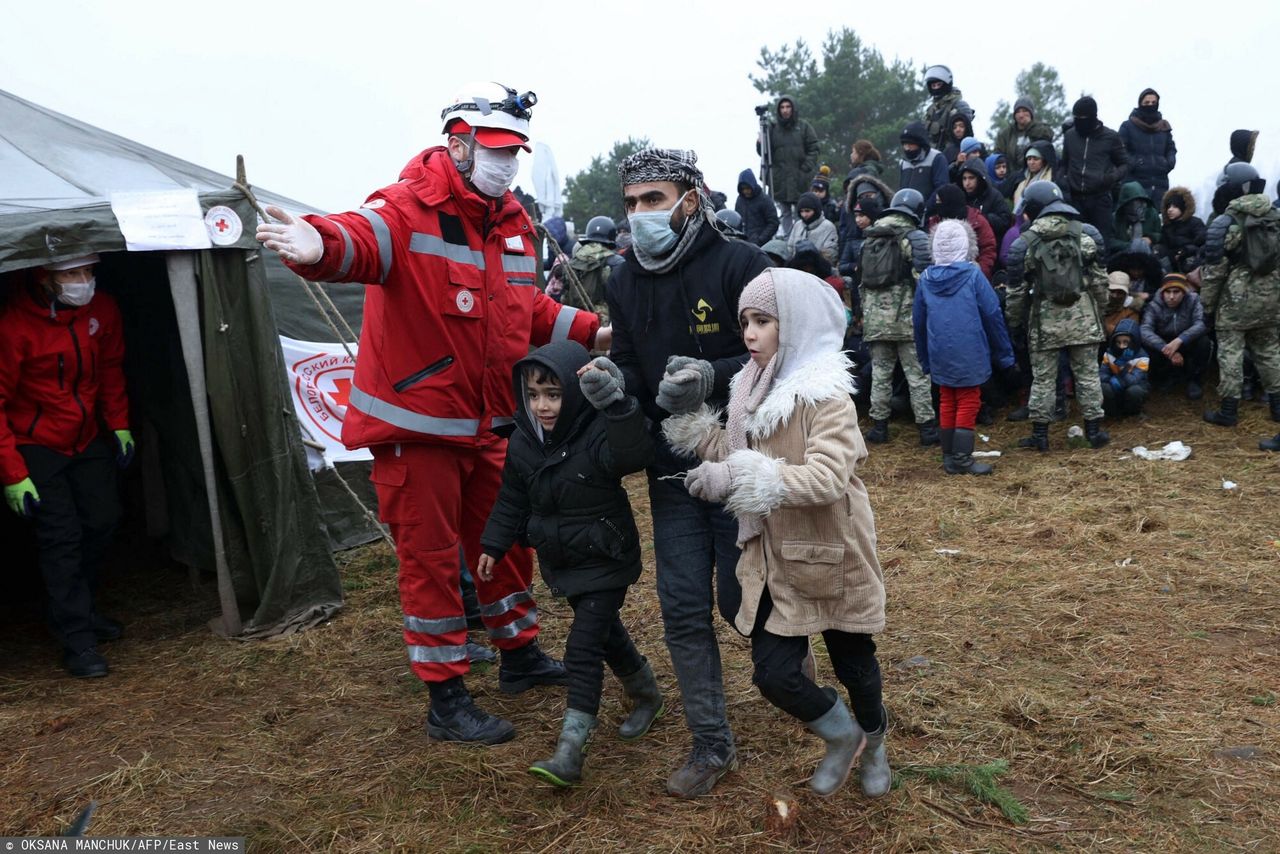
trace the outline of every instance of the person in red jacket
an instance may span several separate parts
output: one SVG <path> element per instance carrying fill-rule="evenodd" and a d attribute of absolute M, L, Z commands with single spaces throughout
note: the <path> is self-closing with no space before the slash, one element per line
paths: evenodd
<path fill-rule="evenodd" d="M 97 254 L 53 263 L 37 271 L 35 282 L 15 292 L 0 317 L 0 476 L 9 508 L 33 522 L 39 547 L 39 562 L 47 593 L 50 627 L 63 646 L 63 666 L 75 677 L 107 676 L 109 664 L 97 650 L 97 642 L 117 639 L 124 633 L 121 624 L 96 613 L 94 593 L 101 563 L 119 516 L 115 466 L 126 466 L 134 454 L 123 371 L 124 345 L 119 309 L 111 296 L 95 292 L 94 266 Z"/>
<path fill-rule="evenodd" d="M 465 608 L 459 591 L 459 543 L 470 567 L 481 557 L 480 535 L 498 492 L 515 406 L 510 379 L 513 367 L 534 346 L 565 339 L 608 349 L 596 315 L 557 303 L 535 287 L 538 244 L 530 218 L 508 189 L 517 169 L 516 151 L 528 151 L 529 109 L 537 98 L 494 83 L 470 84 L 441 115 L 447 145 L 429 148 L 413 158 L 393 184 L 373 193 L 358 211 L 296 218 L 273 206 L 266 211 L 279 222 L 260 224 L 256 237 L 306 280 L 367 284 L 360 345 L 342 436 L 346 448 L 370 447 L 380 514 L 396 541 L 405 639 L 413 671 L 428 684 L 431 700 L 425 728 L 433 739 L 497 744 L 515 737 L 511 723 L 477 709 L 461 678 L 468 672 Z M 528 547 L 515 547 L 496 565 L 489 580 L 475 576 L 483 621 L 500 654 L 499 688 L 506 693 L 568 682 L 563 666 L 537 647 L 538 613 L 531 594 L 532 560 Z"/>

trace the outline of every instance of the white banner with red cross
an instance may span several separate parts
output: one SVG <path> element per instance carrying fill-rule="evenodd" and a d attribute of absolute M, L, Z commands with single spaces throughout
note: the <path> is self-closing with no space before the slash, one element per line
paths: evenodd
<path fill-rule="evenodd" d="M 341 441 L 342 424 L 348 407 L 355 366 L 354 360 L 339 343 L 311 342 L 280 336 L 288 383 L 296 412 L 308 450 L 308 462 L 312 470 L 330 466 L 336 462 L 372 460 L 368 449 L 346 450 Z M 354 354 L 357 346 L 353 344 L 351 348 Z"/>

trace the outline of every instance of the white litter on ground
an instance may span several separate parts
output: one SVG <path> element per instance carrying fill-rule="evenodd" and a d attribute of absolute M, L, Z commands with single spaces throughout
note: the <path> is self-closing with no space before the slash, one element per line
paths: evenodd
<path fill-rule="evenodd" d="M 1154 451 L 1142 446 L 1137 446 L 1132 449 L 1133 455 L 1145 460 L 1184 461 L 1192 455 L 1192 448 L 1180 441 L 1175 440 Z"/>
<path fill-rule="evenodd" d="M 936 554 L 947 556 L 951 556 L 960 554 L 960 550 L 954 549 L 939 548 L 934 550 Z"/>
<path fill-rule="evenodd" d="M 1003 452 L 996 450 L 992 450 L 990 451 L 975 451 L 970 454 L 974 457 L 1000 457 Z"/>
<path fill-rule="evenodd" d="M 1224 479 L 1222 482 L 1222 488 L 1225 490 L 1232 490 L 1236 489 L 1238 485 L 1234 482 L 1229 480 Z"/>

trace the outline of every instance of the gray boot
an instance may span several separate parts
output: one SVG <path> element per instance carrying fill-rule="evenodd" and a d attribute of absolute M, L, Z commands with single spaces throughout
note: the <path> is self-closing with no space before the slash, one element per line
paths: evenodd
<path fill-rule="evenodd" d="M 583 762 L 587 743 L 596 726 L 597 717 L 572 709 L 566 709 L 562 729 L 554 755 L 550 759 L 537 761 L 528 769 L 529 773 L 559 787 L 568 787 L 581 782 Z"/>
<path fill-rule="evenodd" d="M 866 741 L 865 733 L 853 718 L 843 701 L 837 696 L 834 704 L 828 712 L 805 725 L 826 742 L 826 753 L 809 781 L 810 788 L 823 797 L 833 795 L 846 781 L 853 764 L 862 751 Z M 828 695 L 836 693 L 831 689 L 825 688 Z"/>
<path fill-rule="evenodd" d="M 866 735 L 866 748 L 862 755 L 859 766 L 860 785 L 864 795 L 870 798 L 878 798 L 888 793 L 892 784 L 892 774 L 887 758 L 885 743 L 887 728 L 887 714 L 882 710 L 882 725 L 877 731 Z"/>
<path fill-rule="evenodd" d="M 952 448 L 952 453 L 950 457 L 950 466 L 945 468 L 948 474 L 988 475 L 992 473 L 992 466 L 974 460 L 973 455 L 975 444 L 975 434 L 973 430 L 958 428 L 953 431 Z"/>
<path fill-rule="evenodd" d="M 627 741 L 637 739 L 645 735 L 655 721 L 662 717 L 665 712 L 665 704 L 651 666 L 646 660 L 642 667 L 634 673 L 620 679 L 627 697 L 632 701 L 632 710 L 619 727 L 618 734 L 620 739 Z"/>

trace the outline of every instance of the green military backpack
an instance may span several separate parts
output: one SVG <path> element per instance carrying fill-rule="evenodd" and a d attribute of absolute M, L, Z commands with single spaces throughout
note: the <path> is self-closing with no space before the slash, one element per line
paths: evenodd
<path fill-rule="evenodd" d="M 604 302 L 604 287 L 611 271 L 607 263 L 609 256 L 603 255 L 587 258 L 580 254 L 575 256 L 569 261 L 569 265 L 576 274 L 591 304 L 581 305 L 582 300 L 576 290 L 567 284 L 561 300 L 564 304 L 593 311 L 594 306 Z"/>
<path fill-rule="evenodd" d="M 888 288 L 905 279 L 905 262 L 901 247 L 901 236 L 895 227 L 887 225 L 871 225 L 864 233 L 861 258 L 861 284 L 865 289 L 876 290 Z"/>
<path fill-rule="evenodd" d="M 1268 275 L 1275 271 L 1280 260 L 1280 212 L 1273 208 L 1262 216 L 1247 215 L 1242 225 L 1243 237 L 1241 256 L 1251 272 L 1257 275 Z"/>
<path fill-rule="evenodd" d="M 1025 231 L 1022 236 L 1028 244 L 1027 256 L 1036 260 L 1036 270 L 1035 289 L 1040 296 L 1060 305 L 1070 305 L 1075 303 L 1083 293 L 1084 281 L 1084 266 L 1081 245 L 1082 226 L 1078 221 L 1071 221 L 1065 234 L 1047 240 L 1032 230 Z"/>

